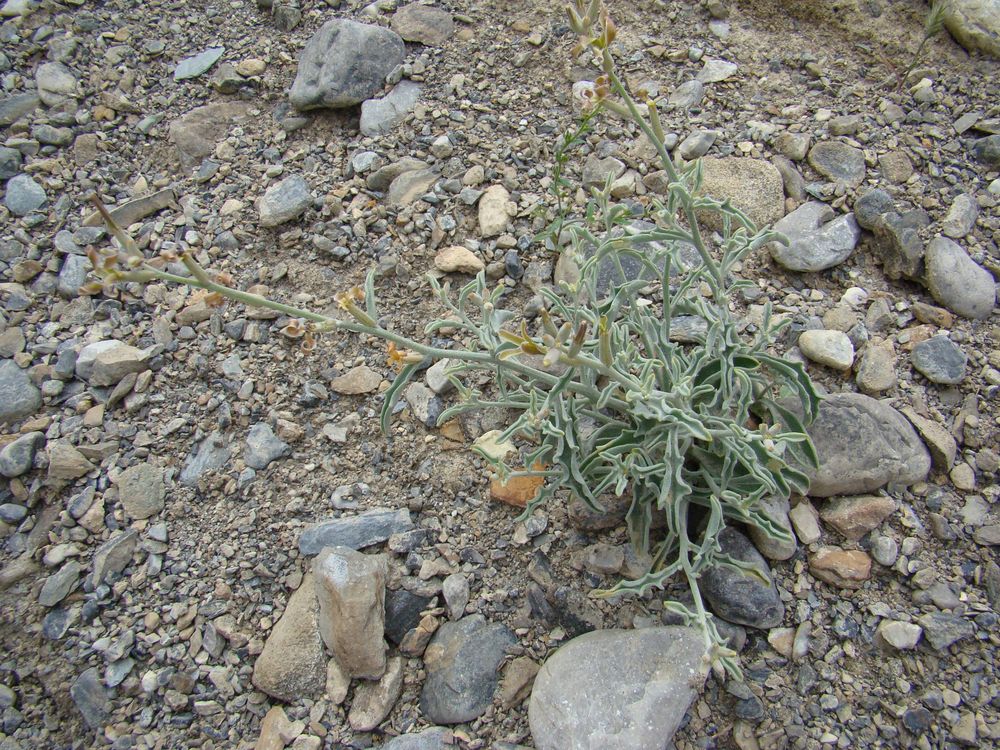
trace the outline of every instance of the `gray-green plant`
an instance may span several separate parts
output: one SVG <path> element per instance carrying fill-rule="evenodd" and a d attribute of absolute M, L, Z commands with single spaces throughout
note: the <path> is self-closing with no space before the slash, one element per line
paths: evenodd
<path fill-rule="evenodd" d="M 950 8 L 950 0 L 932 0 L 931 7 L 925 20 L 923 36 L 907 68 L 899 80 L 897 87 L 897 91 L 901 89 L 908 79 L 910 74 L 918 63 L 928 42 L 943 30 L 946 16 Z"/>
<path fill-rule="evenodd" d="M 690 590 L 690 602 L 666 601 L 665 607 L 703 630 L 707 656 L 716 668 L 738 672 L 737 654 L 725 646 L 703 600 L 698 580 L 711 566 L 726 565 L 767 581 L 764 571 L 721 552 L 718 535 L 729 523 L 749 524 L 773 539 L 788 539 L 788 532 L 760 509 L 763 500 L 807 491 L 808 480 L 801 467 L 817 462 L 804 426 L 815 417 L 819 398 L 802 366 L 775 355 L 771 348 L 782 325 L 764 305 L 763 319 L 749 337 L 731 307 L 735 293 L 746 283 L 733 277 L 736 266 L 750 253 L 781 236 L 756 229 L 748 217 L 728 203 L 700 194 L 701 164 L 676 165 L 665 146 L 656 101 L 635 99 L 618 76 L 612 52 L 616 29 L 599 1 L 577 4 L 569 9 L 570 23 L 581 39 L 577 53 L 595 55 L 602 74 L 586 96 L 583 124 L 561 141 L 553 190 L 564 191 L 573 184 L 564 176 L 569 154 L 598 114 L 611 113 L 635 124 L 654 146 L 669 186 L 665 197 L 651 201 L 637 218 L 635 207 L 612 200 L 609 186 L 593 191 L 585 213 L 576 217 L 560 211 L 547 237 L 568 239 L 566 260 L 578 267 L 578 279 L 541 291 L 546 306 L 530 324 L 504 305 L 506 287 L 490 287 L 482 273 L 454 293 L 431 277 L 428 282 L 448 314 L 426 326 L 426 334 L 453 335 L 456 348 L 440 348 L 384 327 L 377 308 L 374 270 L 363 285 L 337 295 L 341 317 L 320 314 L 235 289 L 230 278 L 212 277 L 187 250 L 176 257 L 148 259 L 99 204 L 119 247 L 108 254 L 91 254 L 102 283 L 167 281 L 204 290 L 212 304 L 229 300 L 274 309 L 292 318 L 283 332 L 312 348 L 321 334 L 350 332 L 374 335 L 388 342 L 389 359 L 400 368 L 382 402 L 381 419 L 385 430 L 404 387 L 431 360 L 449 360 L 448 373 L 460 399 L 440 416 L 441 424 L 469 410 L 499 409 L 513 416 L 505 430 L 481 437 L 474 445 L 503 480 L 521 476 L 543 476 L 544 482 L 524 514 L 570 494 L 598 511 L 612 495 L 628 498 L 627 532 L 647 572 L 597 595 L 646 594 L 681 580 Z M 722 218 L 715 242 L 701 230 L 701 217 L 709 212 Z M 477 388 L 482 372 L 489 374 L 489 388 Z M 179 259 L 186 273 L 166 266 Z M 693 252 L 699 261 L 692 265 L 682 259 Z M 653 529 L 655 516 L 662 520 L 662 531 Z"/>

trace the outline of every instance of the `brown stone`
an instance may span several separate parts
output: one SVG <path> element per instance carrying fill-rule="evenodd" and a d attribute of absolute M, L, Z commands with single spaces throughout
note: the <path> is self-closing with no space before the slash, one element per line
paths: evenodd
<path fill-rule="evenodd" d="M 876 527 L 895 510 L 895 502 L 889 497 L 874 495 L 833 497 L 820 505 L 820 516 L 825 523 L 831 526 L 847 539 L 851 541 L 856 541 Z"/>
<path fill-rule="evenodd" d="M 495 500 L 515 507 L 524 508 L 538 493 L 546 478 L 539 476 L 520 476 L 511 478 L 505 483 L 496 478 L 492 479 L 490 485 L 491 497 Z"/>
<path fill-rule="evenodd" d="M 852 589 L 860 588 L 863 582 L 869 578 L 871 569 L 871 558 L 865 553 L 858 550 L 845 550 L 838 547 L 824 546 L 810 556 L 809 565 L 810 572 L 815 578 L 840 587 Z"/>

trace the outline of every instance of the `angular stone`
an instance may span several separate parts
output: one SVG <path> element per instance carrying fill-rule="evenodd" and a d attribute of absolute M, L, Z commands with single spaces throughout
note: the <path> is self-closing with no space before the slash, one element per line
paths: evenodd
<path fill-rule="evenodd" d="M 668 106 L 672 108 L 683 109 L 689 109 L 699 104 L 705 96 L 705 85 L 700 81 L 691 79 L 678 86 L 669 96 L 667 102 Z"/>
<path fill-rule="evenodd" d="M 844 550 L 838 547 L 823 546 L 809 557 L 809 571 L 816 578 L 840 587 L 852 589 L 859 588 L 870 577 L 871 561 L 867 554 L 859 550 Z"/>
<path fill-rule="evenodd" d="M 702 194 L 721 200 L 728 200 L 750 218 L 758 228 L 773 224 L 784 216 L 784 192 L 781 174 L 771 163 L 760 159 L 732 157 L 707 158 L 702 161 Z M 710 229 L 722 229 L 722 214 L 712 211 L 699 212 L 699 217 Z"/>
<path fill-rule="evenodd" d="M 417 103 L 422 88 L 420 84 L 406 80 L 402 80 L 385 97 L 378 99 L 370 99 L 363 102 L 362 107 L 359 127 L 363 136 L 375 137 L 389 133 L 397 125 L 402 122 Z"/>
<path fill-rule="evenodd" d="M 233 126 L 245 121 L 249 117 L 250 103 L 237 101 L 214 102 L 194 109 L 169 123 L 169 140 L 175 144 L 182 166 L 186 169 L 191 169 L 199 164 L 203 158 L 212 154 L 217 144 L 225 138 Z"/>
<path fill-rule="evenodd" d="M 361 549 L 387 540 L 391 535 L 411 530 L 415 527 L 406 508 L 396 510 L 383 508 L 370 510 L 355 516 L 348 516 L 314 524 L 306 528 L 300 536 L 298 544 L 300 553 L 308 556 L 317 554 L 325 547 L 343 546 L 353 549 Z"/>
<path fill-rule="evenodd" d="M 857 370 L 856 379 L 859 390 L 866 395 L 873 396 L 896 387 L 898 381 L 896 373 L 896 354 L 891 340 L 872 340 L 866 346 Z"/>
<path fill-rule="evenodd" d="M 481 614 L 466 616 L 457 622 L 444 623 L 435 634 L 424 655 L 427 677 L 421 693 L 420 706 L 423 715 L 435 723 L 450 724 L 469 722 L 482 715 L 490 705 L 498 680 L 498 669 L 508 649 L 517 642 L 515 635 L 504 625 L 487 621 Z"/>
<path fill-rule="evenodd" d="M 38 598 L 39 604 L 46 607 L 53 607 L 64 599 L 78 583 L 82 568 L 77 560 L 71 559 L 62 566 L 59 570 L 48 577 L 43 585 Z"/>
<path fill-rule="evenodd" d="M 934 383 L 953 385 L 960 383 L 964 380 L 968 357 L 959 347 L 946 336 L 938 335 L 917 343 L 913 348 L 911 354 L 911 362 L 914 368 Z"/>
<path fill-rule="evenodd" d="M 788 246 L 778 242 L 768 243 L 768 250 L 778 263 L 789 270 L 814 272 L 824 270 L 840 264 L 850 256 L 860 239 L 860 230 L 853 214 L 837 215 L 825 204 L 810 200 L 774 224 L 774 230 L 783 234 L 788 238 Z"/>
<path fill-rule="evenodd" d="M 883 190 L 876 188 L 866 192 L 858 198 L 854 205 L 854 213 L 857 223 L 865 229 L 873 230 L 880 216 L 894 211 L 894 203 L 890 194 Z"/>
<path fill-rule="evenodd" d="M 384 555 L 366 555 L 347 547 L 326 547 L 319 552 L 312 565 L 319 607 L 319 631 L 324 642 L 336 657 L 338 665 L 350 676 L 371 679 L 379 679 L 386 670 L 386 645 L 384 639 L 385 583 L 388 572 L 388 557 Z"/>
<path fill-rule="evenodd" d="M 829 499 L 821 504 L 819 512 L 823 521 L 834 528 L 849 541 L 858 541 L 862 536 L 876 528 L 895 511 L 896 505 L 894 500 L 890 497 L 874 495 L 838 497 Z"/>
<path fill-rule="evenodd" d="M 348 717 L 348 722 L 355 731 L 364 732 L 373 730 L 386 718 L 401 695 L 403 684 L 403 668 L 404 660 L 397 656 L 388 659 L 384 674 L 377 682 L 362 681 L 355 691 Z"/>
<path fill-rule="evenodd" d="M 491 237 L 501 234 L 506 228 L 516 208 L 512 201 L 506 188 L 502 185 L 493 185 L 485 191 L 479 201 L 478 211 L 480 235 L 485 238 Z"/>
<path fill-rule="evenodd" d="M 954 239 L 960 239 L 970 232 L 974 227 L 978 214 L 978 203 L 969 195 L 963 192 L 956 197 L 942 222 L 942 230 L 945 235 Z"/>
<path fill-rule="evenodd" d="M 1000 168 L 1000 134 L 993 134 L 977 140 L 972 144 L 972 154 L 977 160 L 990 167 L 995 168 Z"/>
<path fill-rule="evenodd" d="M 920 626 L 912 623 L 888 620 L 883 620 L 879 625 L 876 632 L 879 639 L 884 643 L 898 650 L 910 650 L 915 649 L 923 632 Z"/>
<path fill-rule="evenodd" d="M 418 626 L 422 617 L 422 611 L 430 605 L 433 597 L 421 596 L 403 589 L 387 592 L 385 603 L 385 635 L 393 643 L 400 645 L 407 633 Z"/>
<path fill-rule="evenodd" d="M 990 315 L 996 304 L 996 282 L 992 274 L 975 263 L 963 248 L 947 238 L 937 237 L 928 244 L 926 255 L 927 285 L 936 301 L 957 314 L 974 319 L 984 319 Z"/>
<path fill-rule="evenodd" d="M 75 371 L 77 376 L 93 385 L 101 387 L 115 385 L 128 374 L 142 372 L 149 369 L 148 357 L 144 351 L 115 340 L 103 340 L 84 346 L 77 357 Z"/>
<path fill-rule="evenodd" d="M 454 22 L 450 13 L 440 8 L 414 3 L 399 8 L 393 15 L 391 23 L 391 29 L 406 41 L 415 42 L 429 46 L 441 46 L 451 39 L 454 32 Z"/>
<path fill-rule="evenodd" d="M 818 521 L 818 514 L 813 505 L 807 498 L 802 498 L 789 513 L 789 518 L 793 525 L 799 540 L 805 545 L 811 544 L 819 540 L 822 534 Z"/>
<path fill-rule="evenodd" d="M 873 231 L 875 238 L 875 248 L 881 259 L 885 273 L 892 280 L 904 279 L 919 280 L 923 274 L 925 249 L 923 241 L 920 236 L 920 231 L 930 223 L 929 215 L 921 209 L 915 209 L 901 214 L 891 211 L 881 215 L 876 219 Z"/>
<path fill-rule="evenodd" d="M 224 435 L 219 432 L 214 432 L 205 438 L 188 458 L 179 476 L 179 481 L 184 485 L 190 487 L 196 487 L 200 478 L 204 473 L 216 470 L 224 466 L 231 456 L 231 450 L 227 443 Z"/>
<path fill-rule="evenodd" d="M 930 457 L 922 442 L 906 419 L 889 405 L 861 394 L 839 393 L 827 397 L 821 402 L 818 417 L 808 429 L 820 460 L 819 469 L 804 468 L 811 481 L 809 495 L 816 497 L 860 494 L 874 491 L 889 483 L 910 484 L 924 479 L 930 468 Z"/>
<path fill-rule="evenodd" d="M 335 392 L 345 395 L 355 395 L 373 392 L 378 388 L 382 380 L 381 376 L 366 365 L 361 365 L 350 370 L 346 373 L 331 380 L 330 386 Z"/>
<path fill-rule="evenodd" d="M 181 60 L 174 72 L 174 80 L 178 81 L 198 77 L 206 72 L 221 58 L 225 51 L 225 47 L 211 47 L 199 53 Z"/>
<path fill-rule="evenodd" d="M 921 416 L 911 407 L 905 407 L 901 411 L 914 426 L 930 450 L 931 456 L 935 466 L 944 471 L 950 470 L 954 462 L 957 452 L 957 445 L 955 440 L 944 426 Z"/>
<path fill-rule="evenodd" d="M 864 180 L 866 172 L 864 153 L 859 149 L 840 142 L 825 141 L 815 145 L 810 151 L 808 157 L 809 164 L 819 173 L 831 181 L 843 183 L 849 187 L 857 187 Z"/>
<path fill-rule="evenodd" d="M 401 206 L 409 205 L 427 193 L 441 176 L 434 168 L 415 170 L 405 170 L 393 179 L 388 189 L 387 199 L 390 204 Z"/>
<path fill-rule="evenodd" d="M 31 415 L 41 407 L 42 403 L 41 393 L 31 380 L 26 372 L 19 367 L 13 360 L 4 359 L 0 361 L 0 423 L 11 423 Z"/>
<path fill-rule="evenodd" d="M 437 253 L 434 259 L 434 264 L 437 269 L 443 272 L 449 273 L 453 272 L 471 274 L 476 274 L 485 269 L 485 264 L 477 255 L 463 246 L 456 245 L 444 248 Z"/>
<path fill-rule="evenodd" d="M 116 533 L 97 549 L 94 554 L 90 579 L 91 584 L 95 587 L 107 581 L 111 576 L 124 570 L 130 563 L 135 550 L 138 544 L 138 533 L 134 528 Z"/>
<path fill-rule="evenodd" d="M 94 667 L 85 671 L 75 680 L 70 688 L 70 696 L 83 717 L 85 722 L 92 730 L 100 729 L 109 716 L 111 707 L 110 698 L 107 692 L 101 683 L 98 668 Z"/>
<path fill-rule="evenodd" d="M 307 43 L 300 57 L 296 76 L 289 94 L 290 103 L 297 109 L 305 110 L 323 107 L 350 107 L 370 98 L 382 88 L 387 75 L 405 59 L 405 45 L 399 35 L 388 29 L 344 19 L 332 19 L 324 24 Z"/>
<path fill-rule="evenodd" d="M 20 174 L 7 181 L 5 189 L 4 204 L 13 216 L 25 216 L 42 208 L 47 203 L 48 199 L 45 189 L 31 177 L 24 174 Z"/>
<path fill-rule="evenodd" d="M 726 527 L 719 535 L 718 540 L 723 553 L 755 567 L 767 582 L 742 571 L 720 564 L 715 565 L 704 572 L 699 579 L 699 585 L 706 602 L 715 614 L 729 622 L 764 629 L 780 625 L 784 615 L 784 607 L 772 578 L 769 566 L 747 537 L 732 527 Z"/>
<path fill-rule="evenodd" d="M 404 157 L 394 162 L 378 168 L 366 178 L 367 187 L 372 190 L 380 192 L 386 191 L 397 177 L 405 172 L 426 169 L 429 165 L 421 160 L 411 157 Z"/>
<path fill-rule="evenodd" d="M 119 497 L 124 507 L 127 516 L 131 519 L 147 519 L 157 514 L 164 508 L 165 490 L 162 469 L 149 463 L 143 463 L 127 468 L 120 476 L 118 480 Z"/>
<path fill-rule="evenodd" d="M 296 174 L 287 177 L 266 190 L 258 205 L 261 226 L 268 227 L 274 227 L 292 220 L 304 213 L 312 204 L 313 200 L 310 186 L 302 176 Z"/>
<path fill-rule="evenodd" d="M 295 701 L 320 695 L 326 686 L 327 662 L 319 629 L 319 606 L 312 574 L 307 572 L 298 589 L 291 595 L 283 614 L 273 627 L 253 667 L 252 682 L 256 688 L 279 700 Z"/>
<path fill-rule="evenodd" d="M 704 64 L 702 70 L 696 75 L 696 80 L 702 83 L 707 84 L 715 83 L 723 81 L 733 76 L 737 72 L 738 68 L 737 64 L 719 59 L 707 59 Z"/>
<path fill-rule="evenodd" d="M 83 476 L 93 470 L 94 466 L 84 455 L 71 444 L 60 441 L 58 442 L 50 442 L 47 447 L 47 452 L 49 463 L 47 475 L 49 480 L 60 482 L 65 481 L 71 481 Z"/>
<path fill-rule="evenodd" d="M 975 627 L 973 623 L 961 616 L 948 613 L 937 612 L 924 615 L 918 619 L 919 625 L 923 628 L 925 639 L 935 650 L 942 651 L 958 641 L 972 637 L 975 633 Z"/>
<path fill-rule="evenodd" d="M 612 156 L 601 158 L 595 153 L 591 153 L 587 158 L 584 164 L 582 175 L 585 188 L 596 188 L 603 189 L 608 180 L 613 181 L 623 174 L 626 168 L 625 164 Z"/>
<path fill-rule="evenodd" d="M 251 428 L 248 435 L 246 449 L 244 453 L 244 460 L 247 466 L 257 470 L 264 469 L 274 461 L 286 456 L 291 452 L 291 447 L 275 435 L 270 425 L 263 423 L 258 423 Z"/>
<path fill-rule="evenodd" d="M 0 100 L 0 126 L 8 126 L 37 109 L 41 102 L 35 91 L 8 96 Z"/>
<path fill-rule="evenodd" d="M 538 750 L 597 749 L 661 750 L 668 745 L 705 680 L 704 642 L 699 632 L 692 628 L 657 627 L 634 630 L 601 630 L 579 636 L 559 648 L 544 664 L 536 677 L 530 700 L 528 715 L 533 741 Z"/>
<path fill-rule="evenodd" d="M 440 727 L 432 727 L 417 733 L 411 733 L 395 737 L 389 740 L 382 746 L 382 750 L 454 750 L 453 735 L 450 730 Z"/>
<path fill-rule="evenodd" d="M 35 75 L 35 79 L 38 95 L 42 103 L 48 107 L 54 107 L 60 105 L 76 96 L 77 84 L 76 78 L 72 70 L 62 63 L 58 62 L 47 62 L 38 66 Z"/>

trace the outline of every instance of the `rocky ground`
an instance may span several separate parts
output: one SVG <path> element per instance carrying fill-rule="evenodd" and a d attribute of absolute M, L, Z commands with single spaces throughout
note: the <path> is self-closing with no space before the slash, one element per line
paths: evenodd
<path fill-rule="evenodd" d="M 684 670 L 697 668 L 698 649 L 662 608 L 663 594 L 611 603 L 586 596 L 636 569 L 617 515 L 593 517 L 568 501 L 516 522 L 522 491 L 496 486 L 467 446 L 504 417 L 491 415 L 430 427 L 453 397 L 435 368 L 407 391 L 389 436 L 379 434 L 377 411 L 392 375 L 383 341 L 327 336 L 311 354 L 280 332 L 288 319 L 157 284 L 84 297 L 88 247 L 109 245 L 85 198 L 96 192 L 151 254 L 185 247 L 236 284 L 321 311 L 376 264 L 381 311 L 390 327 L 416 337 L 439 313 L 424 274 L 459 281 L 483 268 L 528 318 L 538 309 L 537 289 L 568 272 L 533 236 L 545 225 L 555 139 L 575 121 L 571 84 L 593 78 L 555 2 L 452 1 L 422 7 L 340 2 L 6 0 L 0 31 L 0 271 L 0 474 L 0 748 L 366 748 L 663 747 L 673 731 L 677 748 L 988 747 L 1000 742 L 998 673 L 1000 357 L 995 278 L 1000 272 L 1000 63 L 941 34 L 901 89 L 896 86 L 921 38 L 926 5 L 918 0 L 610 2 L 620 33 L 616 51 L 629 85 L 660 95 L 669 144 L 679 159 L 705 155 L 706 189 L 785 231 L 792 243 L 750 257 L 739 273 L 756 285 L 733 303 L 752 332 L 767 299 L 793 323 L 778 350 L 804 362 L 828 397 L 813 434 L 823 460 L 809 496 L 770 510 L 800 541 L 783 547 L 727 531 L 725 546 L 772 573 L 771 587 L 714 570 L 704 587 L 744 665 L 743 681 L 708 679 L 697 698 Z M 645 204 L 665 184 L 633 128 L 603 119 L 569 167 L 580 185 L 612 178 L 617 199 Z M 997 44 L 997 14 L 990 35 L 949 26 L 970 48 Z"/>

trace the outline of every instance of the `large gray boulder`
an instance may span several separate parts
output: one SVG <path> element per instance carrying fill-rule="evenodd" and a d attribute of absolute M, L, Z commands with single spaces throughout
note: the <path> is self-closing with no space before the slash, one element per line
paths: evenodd
<path fill-rule="evenodd" d="M 600 630 L 584 634 L 568 642 L 546 661 L 536 677 L 529 704 L 529 724 L 537 750 L 662 750 L 667 747 L 705 679 L 704 640 L 696 629 L 684 627 L 657 627 L 634 630 Z"/>
<path fill-rule="evenodd" d="M 300 58 L 296 76 L 290 91 L 290 102 L 296 109 L 303 110 L 326 107 L 333 108 L 354 106 L 375 95 L 384 85 L 386 76 L 398 65 L 402 64 L 405 54 L 405 45 L 399 35 L 392 31 L 381 27 L 343 19 L 333 19 L 324 24 L 307 43 Z"/>
<path fill-rule="evenodd" d="M 837 495 L 854 495 L 872 492 L 889 483 L 908 485 L 925 479 L 930 469 L 931 459 L 926 447 L 905 417 L 885 402 L 856 393 L 839 393 L 827 397 L 821 402 L 817 418 L 808 429 L 819 458 L 820 467 L 805 469 L 811 480 L 809 495 L 816 497 L 829 497 Z"/>
<path fill-rule="evenodd" d="M 945 24 L 947 29 L 958 42 L 969 51 L 981 51 L 1000 59 L 1000 0 L 951 0 L 945 16 Z"/>

